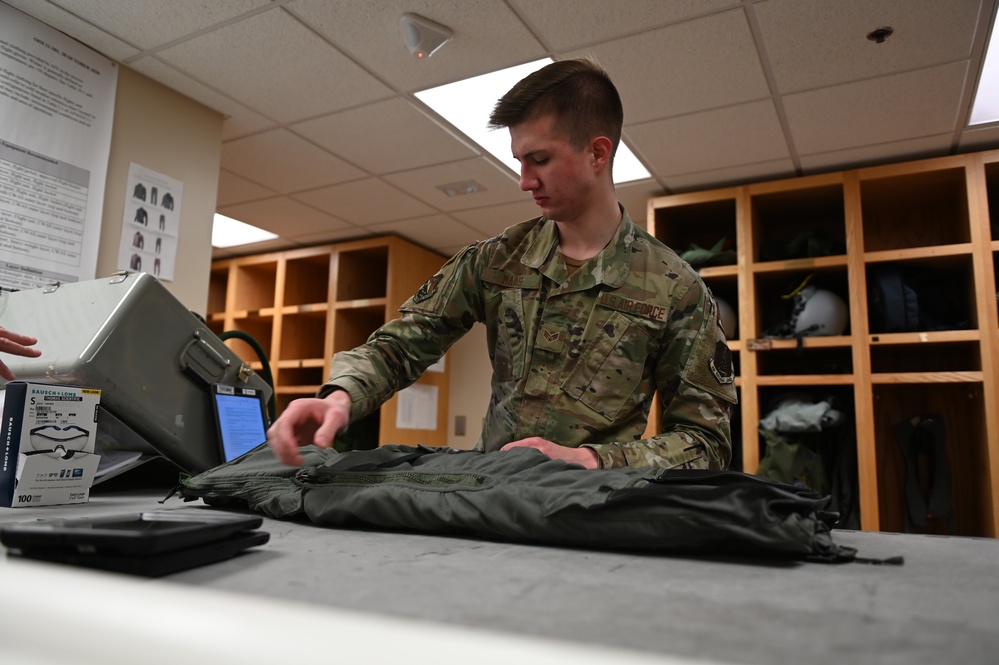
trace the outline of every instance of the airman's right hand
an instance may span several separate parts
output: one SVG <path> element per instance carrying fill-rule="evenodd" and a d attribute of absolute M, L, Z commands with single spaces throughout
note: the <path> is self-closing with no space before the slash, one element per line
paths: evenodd
<path fill-rule="evenodd" d="M 321 448 L 330 448 L 337 433 L 346 428 L 350 421 L 351 399 L 345 390 L 337 390 L 322 398 L 302 398 L 290 402 L 281 415 L 267 431 L 268 442 L 277 457 L 285 464 L 296 466 L 303 462 L 298 447 L 312 444 Z"/>

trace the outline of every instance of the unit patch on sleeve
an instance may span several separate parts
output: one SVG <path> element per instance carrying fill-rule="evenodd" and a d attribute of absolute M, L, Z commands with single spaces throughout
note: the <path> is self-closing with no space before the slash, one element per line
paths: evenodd
<path fill-rule="evenodd" d="M 734 374 L 731 351 L 724 342 L 718 341 L 715 347 L 715 351 L 709 358 L 708 362 L 710 370 L 720 384 L 730 384 L 734 382 Z"/>
<path fill-rule="evenodd" d="M 423 284 L 412 299 L 414 303 L 421 303 L 431 298 L 437 292 L 439 285 L 443 278 L 441 273 L 436 274 Z"/>

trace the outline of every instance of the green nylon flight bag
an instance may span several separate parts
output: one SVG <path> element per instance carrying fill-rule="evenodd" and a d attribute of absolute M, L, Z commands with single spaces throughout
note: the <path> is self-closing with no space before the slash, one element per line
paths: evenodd
<path fill-rule="evenodd" d="M 739 472 L 647 469 L 590 470 L 548 457 L 530 447 L 491 453 L 443 448 L 392 446 L 341 453 L 309 446 L 302 449 L 303 466 L 290 468 L 277 460 L 265 444 L 240 458 L 195 476 L 183 474 L 178 491 L 186 500 L 202 499 L 210 505 L 248 509 L 279 519 L 305 519 L 319 526 L 417 530 L 425 533 L 470 535 L 493 540 L 589 548 L 695 554 L 754 555 L 766 554 L 821 561 L 854 561 L 856 550 L 834 543 L 830 532 L 837 515 L 824 511 L 828 501 L 796 488 Z"/>

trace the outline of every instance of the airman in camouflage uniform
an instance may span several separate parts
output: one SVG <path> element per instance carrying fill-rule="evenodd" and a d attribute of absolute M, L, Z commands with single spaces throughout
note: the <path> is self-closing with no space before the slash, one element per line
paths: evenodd
<path fill-rule="evenodd" d="M 490 126 L 510 130 L 512 155 L 520 164 L 520 188 L 531 195 L 543 216 L 511 227 L 498 237 L 466 247 L 401 307 L 402 317 L 383 326 L 362 347 L 335 355 L 329 381 L 316 399 L 294 400 L 268 432 L 271 447 L 285 464 L 301 464 L 301 445 L 329 447 L 336 432 L 377 408 L 395 392 L 411 384 L 477 321 L 485 324 L 493 371 L 491 400 L 478 448 L 491 452 L 527 446 L 585 468 L 634 466 L 724 468 L 731 457 L 729 407 L 735 400 L 733 371 L 714 299 L 691 267 L 634 223 L 619 204 L 611 171 L 623 125 L 623 110 L 619 94 L 605 71 L 589 59 L 555 61 L 524 78 L 499 100 L 490 116 Z M 655 392 L 661 394 L 663 434 L 642 439 Z"/>
<path fill-rule="evenodd" d="M 627 466 L 725 468 L 730 460 L 729 404 L 736 402 L 730 355 L 712 296 L 695 272 L 672 251 L 635 225 L 626 212 L 612 243 L 570 275 L 559 247 L 555 224 L 543 217 L 513 226 L 498 237 L 469 246 L 452 259 L 400 308 L 403 316 L 376 331 L 365 346 L 335 355 L 329 382 L 348 391 L 352 399 L 351 421 L 370 413 L 395 392 L 411 384 L 477 321 L 486 325 L 489 354 L 493 367 L 492 398 L 477 447 L 489 452 L 524 437 L 538 436 L 566 446 L 594 448 L 603 468 Z M 655 390 L 661 394 L 663 434 L 642 439 Z"/>

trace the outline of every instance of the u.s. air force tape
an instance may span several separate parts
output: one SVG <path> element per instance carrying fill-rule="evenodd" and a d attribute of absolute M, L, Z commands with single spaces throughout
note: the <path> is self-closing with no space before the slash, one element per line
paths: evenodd
<path fill-rule="evenodd" d="M 667 308 L 661 305 L 629 299 L 607 292 L 602 292 L 598 299 L 598 303 L 602 306 L 629 314 L 653 320 L 662 322 L 666 321 L 667 313 Z"/>

